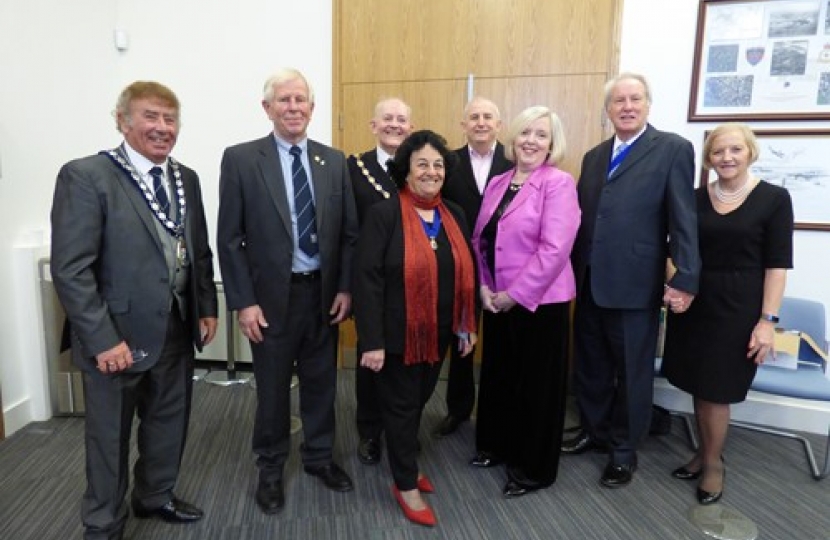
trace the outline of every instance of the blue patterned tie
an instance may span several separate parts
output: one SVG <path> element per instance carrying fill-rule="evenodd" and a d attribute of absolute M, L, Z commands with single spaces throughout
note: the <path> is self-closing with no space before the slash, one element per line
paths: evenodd
<path fill-rule="evenodd" d="M 150 169 L 149 173 L 153 179 L 153 185 L 154 195 L 159 205 L 161 210 L 168 218 L 173 219 L 169 212 L 170 206 L 170 202 L 162 180 L 163 172 L 161 168 L 157 166 Z"/>
<path fill-rule="evenodd" d="M 294 191 L 294 205 L 296 214 L 299 245 L 300 249 L 309 256 L 314 256 L 318 253 L 317 234 L 315 219 L 315 208 L 307 175 L 300 158 L 302 151 L 298 146 L 292 146 L 289 152 L 293 156 L 292 169 L 292 179 Z"/>
<path fill-rule="evenodd" d="M 607 177 L 610 178 L 617 169 L 621 163 L 623 159 L 618 159 L 620 155 L 624 152 L 629 145 L 628 143 L 623 142 L 616 148 L 613 154 L 610 166 Z"/>

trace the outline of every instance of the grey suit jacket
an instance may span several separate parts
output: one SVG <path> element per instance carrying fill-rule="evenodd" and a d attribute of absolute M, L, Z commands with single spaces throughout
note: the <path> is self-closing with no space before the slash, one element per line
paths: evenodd
<path fill-rule="evenodd" d="M 94 356 L 115 346 L 124 339 L 130 347 L 144 349 L 150 356 L 130 369 L 137 372 L 148 369 L 157 362 L 165 339 L 170 314 L 171 288 L 168 269 L 155 219 L 138 187 L 128 175 L 107 156 L 96 155 L 69 162 L 61 170 L 57 179 L 51 215 L 52 226 L 51 269 L 55 286 L 72 328 L 73 360 L 82 370 L 96 369 Z M 185 231 L 190 272 L 187 323 L 193 342 L 200 349 L 202 344 L 198 324 L 200 317 L 217 317 L 217 301 L 212 262 L 198 177 L 191 169 L 180 166 L 187 204 Z"/>
<path fill-rule="evenodd" d="M 270 325 L 284 324 L 289 314 L 288 301 L 292 269 L 293 246 L 290 210 L 277 149 L 270 134 L 263 138 L 230 147 L 225 150 L 221 166 L 217 247 L 228 309 L 238 310 L 258 303 Z M 315 202 L 322 281 L 322 317 L 326 317 L 337 292 L 350 292 L 352 260 L 358 231 L 355 206 L 345 158 L 342 152 L 308 139 L 308 151 Z"/>
<path fill-rule="evenodd" d="M 694 151 L 690 142 L 675 134 L 659 131 L 649 125 L 611 177 L 607 176 L 614 138 L 610 138 L 586 153 L 583 160 L 578 189 L 582 220 L 572 253 L 572 260 L 577 281 L 578 294 L 585 282 L 586 267 L 591 267 L 591 289 L 598 306 L 621 309 L 643 309 L 658 306 L 662 298 L 666 259 L 670 256 L 678 270 L 670 283 L 674 287 L 693 294 L 697 292 L 701 264 L 698 249 L 697 219 L 694 192 Z"/>

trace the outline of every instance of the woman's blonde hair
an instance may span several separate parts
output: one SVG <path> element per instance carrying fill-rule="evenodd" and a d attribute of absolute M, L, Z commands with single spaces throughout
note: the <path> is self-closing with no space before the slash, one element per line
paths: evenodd
<path fill-rule="evenodd" d="M 750 154 L 749 159 L 749 164 L 753 163 L 759 158 L 760 151 L 757 139 L 754 133 L 750 127 L 743 123 L 732 122 L 719 125 L 713 130 L 709 134 L 706 138 L 703 149 L 703 165 L 705 169 L 709 170 L 713 168 L 710 157 L 713 145 L 716 138 L 729 132 L 737 132 L 741 134 L 746 144 Z"/>
<path fill-rule="evenodd" d="M 505 137 L 505 155 L 510 161 L 516 162 L 515 153 L 513 147 L 515 140 L 521 132 L 538 119 L 548 117 L 551 127 L 551 146 L 545 163 L 552 165 L 558 165 L 564 158 L 566 147 L 566 142 L 562 123 L 556 114 L 546 106 L 533 106 L 525 109 L 512 120 Z"/>

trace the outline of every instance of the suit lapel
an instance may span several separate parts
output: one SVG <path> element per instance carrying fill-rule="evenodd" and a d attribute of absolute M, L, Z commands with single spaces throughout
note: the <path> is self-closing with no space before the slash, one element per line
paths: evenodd
<path fill-rule="evenodd" d="M 649 125 L 646 130 L 634 143 L 629 152 L 622 161 L 609 179 L 609 181 L 615 181 L 629 169 L 649 154 L 654 147 L 654 142 L 658 137 L 658 133 L 654 128 Z M 610 162 L 611 155 L 613 144 L 613 139 L 608 151 L 607 162 Z"/>
<path fill-rule="evenodd" d="M 292 231 L 291 219 L 287 193 L 278 151 L 273 136 L 269 134 L 258 142 L 257 157 L 261 180 L 265 185 L 275 207 L 288 234 L 291 235 Z"/>
<path fill-rule="evenodd" d="M 394 193 L 397 189 L 386 171 L 380 164 L 377 157 L 377 149 L 365 153 L 360 156 L 360 160 L 363 162 L 365 169 L 369 171 L 369 173 L 383 189 L 390 193 Z M 368 178 L 366 180 L 368 183 Z"/>
<path fill-rule="evenodd" d="M 466 189 L 468 190 L 478 198 L 482 197 L 477 185 L 474 172 L 472 168 L 469 145 L 465 145 L 459 155 L 460 166 L 461 172 L 460 177 Z"/>
<path fill-rule="evenodd" d="M 329 173 L 331 164 L 326 161 L 326 153 L 324 147 L 309 139 L 307 146 L 308 157 L 311 170 L 311 180 L 314 191 L 314 196 L 316 219 L 318 233 L 323 230 L 323 223 L 326 215 L 331 181 L 330 180 Z"/>
<path fill-rule="evenodd" d="M 510 169 L 513 165 L 505 156 L 504 151 L 504 147 L 501 142 L 497 142 L 492 163 L 490 169 L 487 180 L 488 183 L 495 176 L 503 173 Z"/>
<path fill-rule="evenodd" d="M 183 170 L 180 163 L 180 169 L 182 177 L 182 184 L 185 195 L 185 199 L 186 203 L 190 209 L 194 208 L 195 199 L 194 190 L 195 185 L 187 171 Z M 183 222 L 185 241 L 187 247 L 194 245 L 192 241 L 192 229 L 191 225 L 192 221 L 192 213 L 186 210 Z M 177 208 L 177 212 L 181 212 L 180 208 Z M 191 254 L 189 248 L 187 253 Z"/>
<path fill-rule="evenodd" d="M 543 165 L 534 171 L 533 171 L 528 179 L 515 196 L 504 213 L 502 217 L 506 217 L 515 211 L 520 207 L 536 192 L 541 188 L 542 179 L 541 170 L 548 165 Z"/>
<path fill-rule="evenodd" d="M 482 205 L 480 210 L 480 214 L 487 216 L 489 220 L 495 212 L 502 199 L 506 189 L 507 189 L 506 184 L 508 184 L 510 180 L 509 178 L 503 178 L 502 180 L 487 187 L 497 196 L 486 197 L 482 199 Z"/>
<path fill-rule="evenodd" d="M 113 164 L 112 171 L 115 177 L 115 183 L 121 191 L 122 190 L 133 207 L 139 219 L 144 225 L 160 252 L 163 252 L 163 247 L 154 221 L 155 217 L 149 208 L 146 200 L 138 187 L 129 175 L 117 166 Z"/>

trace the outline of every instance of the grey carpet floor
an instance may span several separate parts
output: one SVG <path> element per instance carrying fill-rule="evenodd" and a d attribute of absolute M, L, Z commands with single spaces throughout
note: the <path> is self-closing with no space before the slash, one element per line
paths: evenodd
<path fill-rule="evenodd" d="M 466 422 L 457 434 L 442 440 L 432 439 L 427 432 L 444 415 L 443 382 L 428 405 L 423 422 L 421 468 L 432 479 L 438 493 L 427 496 L 440 522 L 434 530 L 408 523 L 390 493 L 391 477 L 386 463 L 365 467 L 357 461 L 353 371 L 341 370 L 338 384 L 336 458 L 355 479 L 355 492 L 333 493 L 302 471 L 297 453 L 302 433 L 292 436 L 292 455 L 286 469 L 286 508 L 276 516 L 262 515 L 253 499 L 257 472 L 249 447 L 255 407 L 255 391 L 247 386 L 221 387 L 199 382 L 195 385 L 191 431 L 176 494 L 205 508 L 205 520 L 186 526 L 130 518 L 126 537 L 133 540 L 304 540 L 308 539 L 379 540 L 449 539 L 458 540 L 539 540 L 543 539 L 652 540 L 707 538 L 687 517 L 696 506 L 694 495 L 695 483 L 673 480 L 668 473 L 688 458 L 690 452 L 679 421 L 669 435 L 648 438 L 641 450 L 639 469 L 633 483 L 625 489 L 607 490 L 597 484 L 605 459 L 597 454 L 562 458 L 558 480 L 552 488 L 514 500 L 505 500 L 500 493 L 505 478 L 503 469 L 476 470 L 466 465 L 474 450 L 474 425 Z M 51 540 L 80 539 L 79 501 L 85 486 L 82 418 L 57 418 L 29 425 L 0 444 L 0 540 Z M 733 428 L 726 454 L 727 474 L 723 506 L 741 512 L 755 523 L 763 540 L 830 540 L 830 479 L 818 483 L 809 477 L 802 451 L 794 442 Z M 823 450 L 821 437 L 814 436 L 813 445 Z"/>

